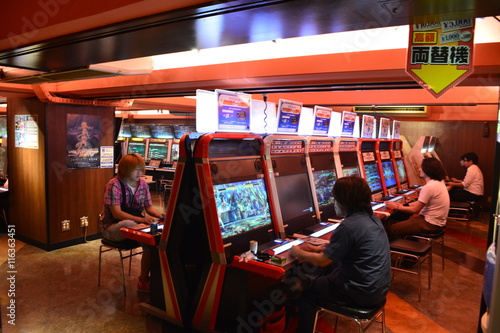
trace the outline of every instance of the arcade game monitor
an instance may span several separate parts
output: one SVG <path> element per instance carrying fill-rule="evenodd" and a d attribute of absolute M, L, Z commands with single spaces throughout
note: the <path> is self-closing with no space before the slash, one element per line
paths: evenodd
<path fill-rule="evenodd" d="M 286 229 L 287 234 L 293 234 L 304 230 L 305 228 L 310 227 L 315 224 L 310 217 L 315 212 L 311 190 L 311 188 L 307 173 L 301 173 L 295 174 L 282 175 L 275 178 L 276 187 L 278 194 L 283 224 L 289 226 Z"/>
<path fill-rule="evenodd" d="M 342 175 L 343 177 L 354 176 L 361 177 L 361 173 L 360 173 L 358 161 L 358 157 L 356 152 L 342 152 L 344 153 L 339 153 L 339 155 L 342 167 Z"/>
<path fill-rule="evenodd" d="M 372 192 L 372 193 L 376 193 L 382 191 L 382 184 L 378 168 L 378 165 L 374 163 L 369 163 L 364 166 L 365 170 L 366 180 Z"/>
<path fill-rule="evenodd" d="M 392 161 L 383 161 L 382 163 L 383 175 L 386 189 L 388 189 L 396 186 L 397 184 Z"/>
<path fill-rule="evenodd" d="M 143 158 L 145 158 L 146 141 L 130 141 L 128 144 L 128 146 L 127 153 L 130 154 L 136 153 L 142 157 Z"/>
<path fill-rule="evenodd" d="M 166 160 L 168 156 L 168 146 L 166 143 L 162 142 L 150 142 L 148 146 L 148 150 L 147 157 L 148 155 L 148 160 Z"/>
<path fill-rule="evenodd" d="M 272 224 L 266 187 L 263 179 L 252 179 L 243 181 L 233 182 L 222 184 L 214 184 L 213 186 L 217 212 L 222 238 L 225 243 L 232 243 L 234 247 L 234 252 L 245 252 L 248 248 L 250 240 L 256 240 L 259 242 L 265 242 L 269 240 L 267 235 L 268 230 L 272 228 Z"/>
<path fill-rule="evenodd" d="M 400 160 L 396 160 L 397 171 L 398 173 L 400 184 L 402 184 L 408 182 L 408 179 L 406 173 L 404 162 L 403 160 L 399 159 Z"/>
<path fill-rule="evenodd" d="M 317 199 L 319 207 L 327 206 L 334 203 L 333 192 L 333 187 L 336 181 L 336 175 L 334 170 L 313 170 L 313 175 L 315 186 Z"/>

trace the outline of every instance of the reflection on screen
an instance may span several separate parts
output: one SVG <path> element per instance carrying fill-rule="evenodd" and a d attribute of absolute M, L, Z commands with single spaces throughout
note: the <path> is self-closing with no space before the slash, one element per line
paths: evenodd
<path fill-rule="evenodd" d="M 144 158 L 145 156 L 145 142 L 140 142 L 130 141 L 128 145 L 128 154 L 131 154 L 136 153 L 142 157 Z"/>
<path fill-rule="evenodd" d="M 392 161 L 384 161 L 386 162 L 382 162 L 383 174 L 385 182 L 386 187 L 389 188 L 396 185 L 396 179 L 393 167 L 393 165 Z"/>
<path fill-rule="evenodd" d="M 214 192 L 219 223 L 223 239 L 245 233 L 265 226 L 270 228 L 271 222 L 268 199 L 265 185 L 263 179 L 257 179 L 245 181 L 214 185 Z"/>
<path fill-rule="evenodd" d="M 311 189 L 308 177 L 306 173 L 299 173 L 301 174 L 283 175 L 275 178 L 282 216 L 284 221 L 310 213 L 314 211 L 313 206 L 313 200 L 311 192 Z"/>
<path fill-rule="evenodd" d="M 166 144 L 164 143 L 159 143 L 151 142 L 149 143 L 148 152 L 148 159 L 157 160 L 163 160 L 167 158 L 168 148 Z"/>
<path fill-rule="evenodd" d="M 352 167 L 343 167 L 342 169 L 343 177 L 347 177 L 352 176 L 360 177 L 359 168 L 356 166 Z"/>
<path fill-rule="evenodd" d="M 334 170 L 317 170 L 313 171 L 313 175 L 315 186 L 317 199 L 319 207 L 323 206 L 328 205 L 333 203 L 333 195 L 332 191 L 336 180 L 336 175 Z"/>
<path fill-rule="evenodd" d="M 397 160 L 396 162 L 397 170 L 400 181 L 400 183 L 406 183 L 407 181 L 407 177 L 403 160 Z"/>
<path fill-rule="evenodd" d="M 382 190 L 382 185 L 378 168 L 377 164 L 370 163 L 372 164 L 365 164 L 365 170 L 366 180 L 372 192 L 376 192 Z"/>

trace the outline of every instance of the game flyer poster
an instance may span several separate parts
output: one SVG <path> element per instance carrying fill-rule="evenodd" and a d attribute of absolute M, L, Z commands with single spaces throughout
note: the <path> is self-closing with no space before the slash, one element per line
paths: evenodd
<path fill-rule="evenodd" d="M 331 120 L 331 116 L 332 110 L 329 108 L 319 106 L 315 106 L 314 109 L 314 123 L 313 134 L 316 135 L 328 135 Z"/>
<path fill-rule="evenodd" d="M 66 146 L 67 154 L 67 169 L 77 169 L 100 168 L 100 163 L 101 128 L 101 117 L 95 115 L 73 114 L 67 114 L 67 142 Z"/>
<path fill-rule="evenodd" d="M 218 129 L 221 131 L 249 131 L 250 119 L 251 95 L 221 90 L 216 90 L 216 94 L 218 103 L 218 116 L 219 120 Z"/>

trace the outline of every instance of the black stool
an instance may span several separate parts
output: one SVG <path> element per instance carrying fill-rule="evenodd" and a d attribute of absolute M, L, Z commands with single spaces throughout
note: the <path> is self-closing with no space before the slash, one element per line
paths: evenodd
<path fill-rule="evenodd" d="M 468 221 L 473 220 L 475 214 L 474 209 L 475 202 L 450 202 L 450 206 L 448 216 L 448 218 L 456 220 Z"/>
<path fill-rule="evenodd" d="M 405 272 L 418 275 L 418 294 L 419 302 L 421 299 L 421 264 L 428 260 L 429 261 L 428 284 L 428 288 L 431 289 L 432 264 L 431 245 L 428 243 L 423 243 L 416 241 L 401 239 L 396 239 L 390 243 L 390 248 L 391 254 L 395 254 L 396 258 L 395 263 L 391 266 L 392 270 Z M 416 263 L 417 267 L 417 271 L 402 267 L 402 259 L 408 257 Z"/>
<path fill-rule="evenodd" d="M 405 239 L 411 239 L 422 240 L 430 244 L 431 246 L 431 254 L 432 256 L 434 242 L 435 243 L 437 243 L 441 244 L 442 269 L 444 270 L 445 253 L 444 246 L 444 234 L 445 234 L 444 230 L 442 230 L 436 233 L 422 233 L 414 235 L 409 235 L 405 236 Z"/>
<path fill-rule="evenodd" d="M 142 254 L 142 251 L 138 252 L 133 252 L 133 250 L 141 246 L 138 242 L 128 239 L 121 241 L 111 241 L 107 239 L 101 238 L 101 244 L 99 250 L 99 256 L 98 279 L 98 287 L 100 286 L 101 274 L 101 257 L 102 253 L 107 252 L 113 250 L 118 250 L 120 258 L 124 296 L 126 296 L 126 288 L 125 279 L 124 266 L 123 261 L 129 257 L 129 276 L 131 273 L 131 269 L 132 257 L 138 255 Z M 129 251 L 129 255 L 123 255 L 122 251 Z"/>
<path fill-rule="evenodd" d="M 335 324 L 335 332 L 337 332 L 336 328 L 339 316 L 340 317 L 356 322 L 359 328 L 359 332 L 362 333 L 366 331 L 374 322 L 378 322 L 378 318 L 381 318 L 382 332 L 386 333 L 385 318 L 385 300 L 381 305 L 369 308 L 357 308 L 345 305 L 341 305 L 325 300 L 319 300 L 318 305 L 313 332 L 320 332 L 316 330 L 316 324 L 320 314 L 328 313 L 337 317 Z M 363 327 L 363 323 L 368 323 L 364 328 Z"/>

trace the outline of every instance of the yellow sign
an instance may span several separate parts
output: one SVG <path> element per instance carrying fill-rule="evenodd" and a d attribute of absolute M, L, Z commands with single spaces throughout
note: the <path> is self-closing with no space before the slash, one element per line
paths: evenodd
<path fill-rule="evenodd" d="M 437 98 L 456 85 L 472 73 L 473 69 L 473 45 L 474 19 L 446 21 L 426 24 L 416 24 L 411 26 L 409 42 L 407 68 L 407 73 L 419 83 L 423 87 Z"/>

